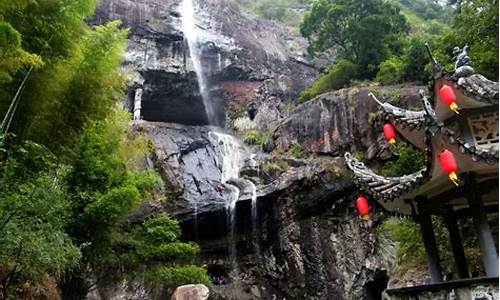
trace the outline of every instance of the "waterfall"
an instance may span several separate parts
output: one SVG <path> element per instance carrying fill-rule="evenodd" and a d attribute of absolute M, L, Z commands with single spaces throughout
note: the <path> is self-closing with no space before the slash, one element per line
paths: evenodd
<path fill-rule="evenodd" d="M 212 123 L 215 119 L 215 115 L 209 98 L 210 98 L 205 76 L 203 70 L 203 66 L 201 61 L 202 47 L 201 49 L 202 44 L 200 38 L 200 30 L 196 24 L 195 13 L 195 9 L 193 4 L 193 0 L 183 0 L 181 6 L 181 11 L 182 27 L 183 33 L 187 41 L 189 52 L 197 78 L 200 93 L 205 109 L 207 117 L 209 123 Z"/>
<path fill-rule="evenodd" d="M 220 133 L 214 132 L 210 132 L 210 136 L 215 142 L 220 151 L 222 157 L 221 176 L 221 182 L 225 183 L 231 179 L 239 179 L 239 172 L 242 165 L 242 158 L 240 152 L 241 145 L 239 141 L 231 135 Z"/>
<path fill-rule="evenodd" d="M 218 148 L 222 159 L 222 163 L 220 167 L 221 171 L 221 182 L 226 184 L 232 191 L 231 196 L 226 202 L 227 222 L 229 230 L 228 235 L 228 251 L 231 264 L 236 277 L 238 273 L 237 257 L 236 230 L 236 204 L 240 195 L 240 189 L 235 185 L 228 183 L 229 180 L 239 178 L 239 171 L 242 166 L 241 145 L 239 141 L 234 137 L 230 135 L 216 132 L 210 132 L 209 136 L 213 141 L 214 145 Z"/>
<path fill-rule="evenodd" d="M 227 219 L 228 217 L 229 231 L 228 239 L 229 241 L 229 256 L 232 267 L 236 275 L 238 274 L 237 255 L 237 244 L 235 239 L 236 231 L 236 202 L 238 201 L 240 194 L 239 188 L 233 185 L 228 185 L 233 191 L 232 196 L 230 200 L 227 204 L 226 209 L 228 212 Z"/>
<path fill-rule="evenodd" d="M 248 180 L 247 181 L 249 185 L 250 185 L 252 194 L 251 195 L 251 208 L 252 230 L 252 242 L 255 254 L 257 258 L 257 262 L 259 260 L 261 256 L 260 245 L 258 237 L 258 231 L 257 220 L 258 216 L 257 205 L 257 190 L 256 186 L 252 181 Z"/>

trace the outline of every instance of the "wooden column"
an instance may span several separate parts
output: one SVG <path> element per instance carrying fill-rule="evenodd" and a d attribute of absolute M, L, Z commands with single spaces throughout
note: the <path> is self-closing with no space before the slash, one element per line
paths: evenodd
<path fill-rule="evenodd" d="M 427 261 L 431 278 L 431 283 L 437 283 L 442 282 L 442 274 L 440 264 L 439 254 L 436 243 L 432 224 L 431 215 L 420 209 L 420 204 L 418 214 L 416 218 L 420 225 L 424 246 L 425 248 Z M 420 201 L 423 199 L 419 199 Z"/>
<path fill-rule="evenodd" d="M 488 223 L 487 217 L 481 197 L 476 188 L 476 182 L 472 174 L 466 178 L 466 188 L 468 195 L 468 200 L 473 220 L 475 231 L 478 239 L 481 252 L 481 257 L 486 273 L 488 277 L 499 277 L 499 260 L 491 230 L 491 229 Z"/>
<path fill-rule="evenodd" d="M 469 278 L 469 273 L 461 236 L 460 231 L 458 227 L 457 220 L 455 213 L 449 206 L 447 209 L 446 207 L 442 216 L 445 225 L 449 234 L 455 261 L 459 274 L 460 278 Z"/>

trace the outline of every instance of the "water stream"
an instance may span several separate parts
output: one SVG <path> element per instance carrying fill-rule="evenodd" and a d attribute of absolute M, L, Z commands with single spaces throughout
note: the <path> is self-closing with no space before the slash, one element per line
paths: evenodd
<path fill-rule="evenodd" d="M 238 275 L 237 254 L 236 227 L 236 205 L 241 193 L 239 187 L 228 182 L 232 179 L 238 179 L 241 166 L 242 166 L 241 149 L 240 142 L 234 137 L 230 135 L 216 132 L 210 132 L 210 136 L 216 146 L 219 149 L 222 160 L 220 168 L 221 170 L 221 182 L 226 184 L 226 185 L 232 192 L 226 203 L 227 221 L 229 230 L 228 235 L 228 245 L 229 257 L 235 277 Z"/>
<path fill-rule="evenodd" d="M 257 190 L 256 186 L 252 181 L 248 180 L 247 179 L 248 184 L 251 188 L 251 208 L 252 230 L 252 242 L 255 254 L 258 262 L 261 256 L 261 255 L 258 231 L 258 226 L 257 221 L 258 221 L 257 198 Z"/>
<path fill-rule="evenodd" d="M 229 257 L 233 270 L 235 276 L 238 276 L 237 252 L 236 229 L 236 204 L 239 199 L 241 192 L 239 187 L 230 180 L 238 180 L 241 167 L 243 166 L 242 147 L 241 142 L 231 135 L 213 131 L 208 135 L 213 144 L 220 154 L 220 158 L 218 161 L 221 172 L 221 181 L 231 192 L 229 197 L 227 197 L 225 205 L 227 214 L 228 234 L 228 247 Z M 183 0 L 181 6 L 182 29 L 189 48 L 189 53 L 197 78 L 200 94 L 202 98 L 209 124 L 215 124 L 215 115 L 214 108 L 210 100 L 206 77 L 203 69 L 202 58 L 202 38 L 204 33 L 197 24 L 194 0 Z M 257 236 L 257 196 L 256 187 L 253 182 L 246 180 L 251 188 L 252 230 L 252 240 L 256 254 L 260 258 L 260 254 Z M 195 226 L 197 226 L 197 221 L 198 207 L 197 203 L 193 203 L 195 216 Z M 219 53 L 218 61 L 220 70 L 222 67 L 222 58 Z M 256 164 L 253 155 L 250 160 Z"/>
<path fill-rule="evenodd" d="M 213 106 L 209 98 L 209 93 L 201 59 L 202 49 L 202 42 L 200 38 L 202 34 L 201 29 L 196 25 L 195 10 L 193 0 L 183 0 L 181 6 L 181 16 L 183 33 L 187 41 L 189 52 L 197 78 L 200 93 L 205 109 L 209 124 L 213 124 L 215 117 Z"/>

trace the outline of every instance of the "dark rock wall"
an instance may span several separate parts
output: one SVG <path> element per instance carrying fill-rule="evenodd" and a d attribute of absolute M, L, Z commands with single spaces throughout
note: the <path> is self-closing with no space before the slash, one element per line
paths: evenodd
<path fill-rule="evenodd" d="M 197 24 L 202 32 L 202 44 L 201 55 L 203 72 L 208 82 L 211 101 L 216 113 L 215 125 L 224 125 L 226 109 L 234 100 L 243 99 L 242 106 L 252 102 L 261 102 L 270 97 L 276 97 L 283 101 L 291 101 L 306 85 L 311 84 L 318 72 L 314 66 L 308 63 L 304 56 L 305 40 L 272 22 L 252 19 L 241 13 L 238 7 L 230 1 L 220 0 L 198 1 Z M 197 87 L 196 75 L 189 56 L 189 50 L 183 34 L 180 11 L 180 0 L 101 0 L 96 17 L 91 23 L 100 24 L 112 20 L 121 20 L 124 26 L 131 29 L 130 45 L 126 57 L 126 62 L 135 72 L 131 89 L 142 89 L 142 116 L 144 120 L 170 122 L 191 125 L 200 125 L 207 124 L 203 103 Z M 244 91 L 243 95 L 235 93 L 235 87 L 237 92 Z M 254 86 L 250 89 L 245 89 L 246 86 Z"/>
<path fill-rule="evenodd" d="M 316 175 L 299 181 L 294 185 L 276 195 L 259 199 L 259 252 L 255 252 L 250 245 L 239 244 L 239 285 L 240 291 L 235 298 L 235 292 L 222 289 L 216 291 L 218 296 L 213 299 L 271 299 L 274 294 L 280 299 L 380 299 L 388 275 L 394 261 L 395 243 L 385 236 L 377 234 L 376 229 L 367 229 L 357 215 L 352 201 L 356 194 L 355 188 L 350 180 L 341 177 L 333 181 L 328 172 L 320 172 Z M 382 289 L 374 291 L 371 285 L 382 284 Z M 376 214 L 376 221 L 382 215 Z M 245 232 L 248 237 L 251 232 Z"/>
<path fill-rule="evenodd" d="M 367 159 L 380 158 L 387 158 L 390 154 L 387 148 L 388 144 L 384 141 L 381 128 L 383 123 L 376 117 L 381 110 L 377 103 L 367 94 L 371 92 L 382 100 L 394 103 L 403 102 L 405 107 L 412 106 L 417 108 L 420 106 L 419 87 L 411 86 L 392 86 L 388 87 L 372 86 L 364 86 L 339 90 L 324 94 L 304 104 L 300 105 L 292 115 L 279 124 L 273 133 L 272 139 L 267 146 L 270 149 L 286 149 L 295 144 L 301 145 L 312 152 L 333 155 L 340 155 L 346 151 L 367 151 Z"/>

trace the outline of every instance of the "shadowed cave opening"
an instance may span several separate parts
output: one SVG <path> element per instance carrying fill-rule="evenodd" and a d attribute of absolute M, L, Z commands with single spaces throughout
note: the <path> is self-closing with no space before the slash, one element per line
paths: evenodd
<path fill-rule="evenodd" d="M 386 271 L 376 271 L 374 275 L 373 274 L 373 279 L 368 281 L 365 285 L 364 287 L 367 295 L 367 299 L 370 300 L 382 300 L 382 295 L 383 291 L 387 288 L 388 281 L 389 279 Z"/>

